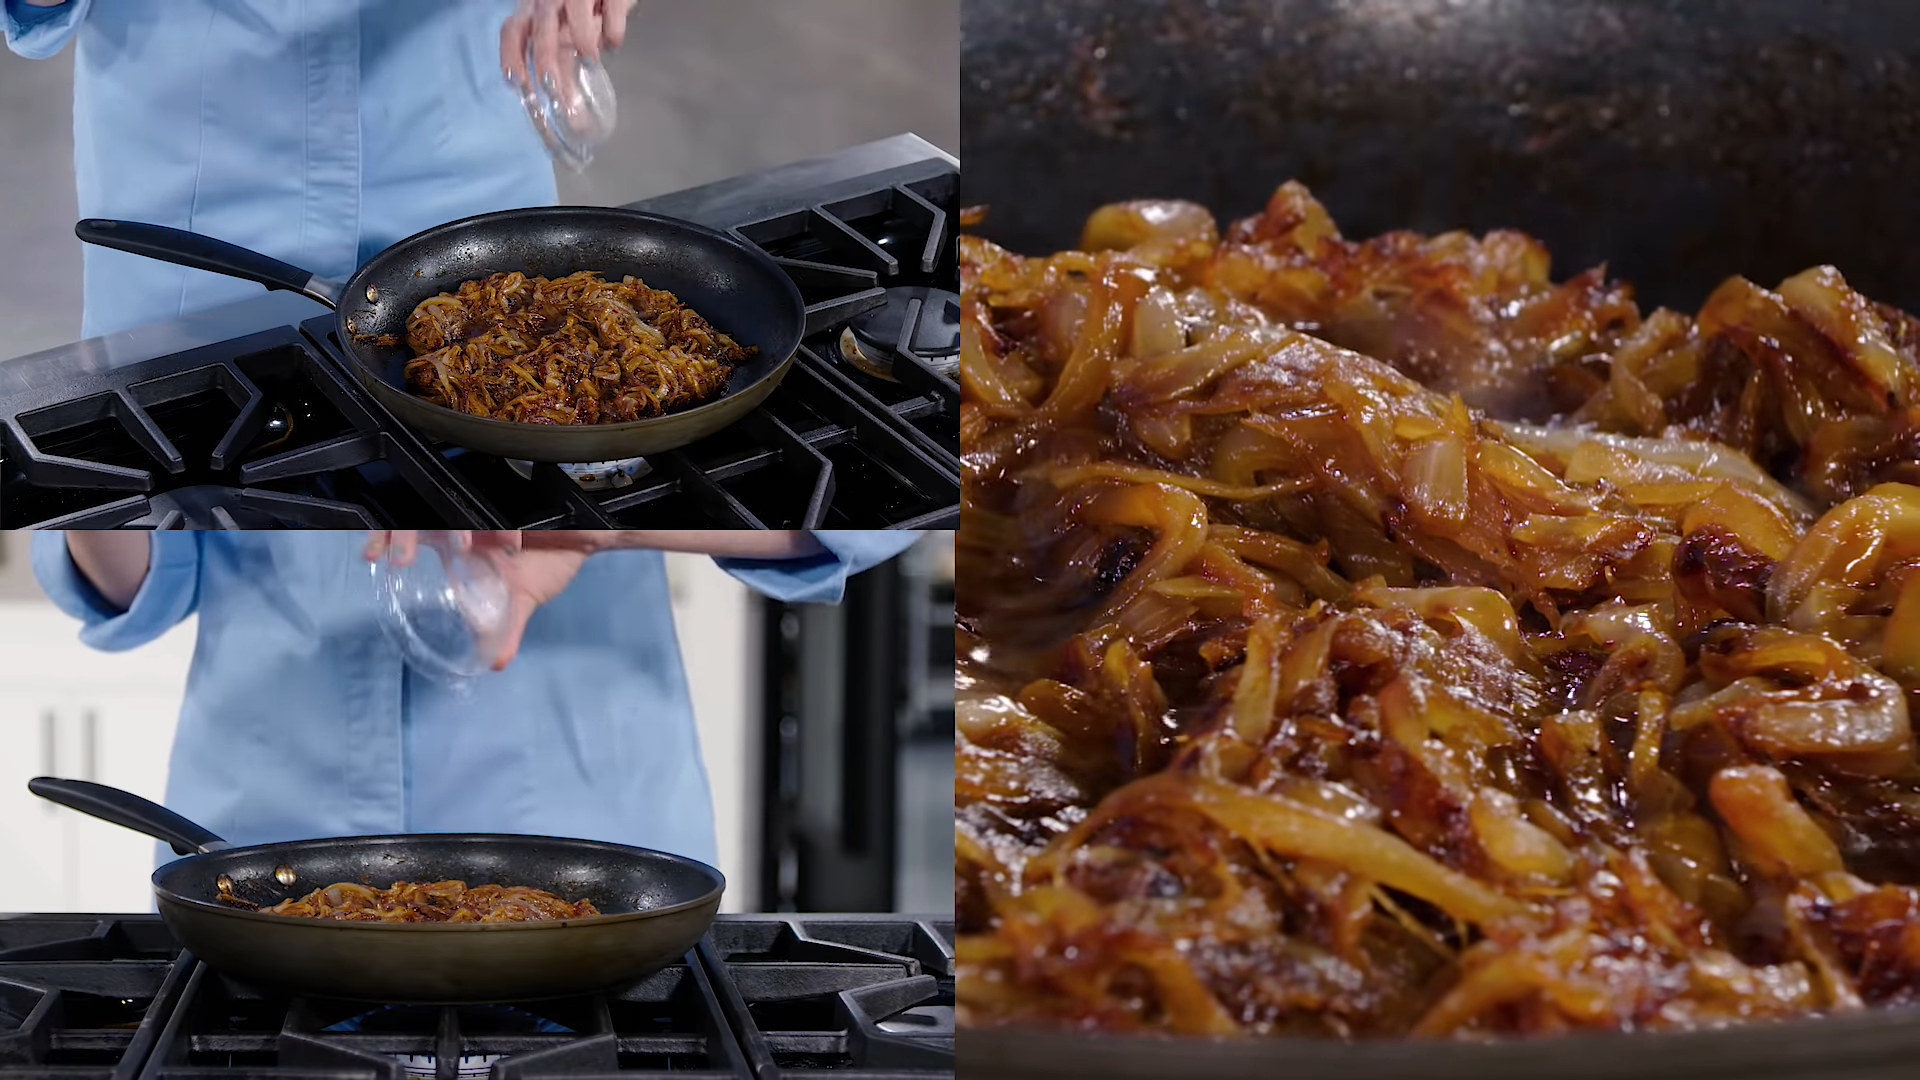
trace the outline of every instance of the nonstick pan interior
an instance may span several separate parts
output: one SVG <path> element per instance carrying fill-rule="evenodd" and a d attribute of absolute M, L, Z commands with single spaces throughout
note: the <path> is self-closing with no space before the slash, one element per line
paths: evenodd
<path fill-rule="evenodd" d="M 1692 310 L 1724 277 L 1741 273 L 1768 287 L 1813 264 L 1832 263 L 1869 297 L 1920 309 L 1920 215 L 1911 211 L 1920 163 L 1920 4 L 1804 2 L 1800 0 L 1471 0 L 970 0 L 963 8 L 962 134 L 968 157 L 963 199 L 991 207 L 981 234 L 1023 252 L 1047 253 L 1075 243 L 1086 213 L 1107 200 L 1158 197 L 1193 198 L 1226 219 L 1254 213 L 1282 180 L 1306 182 L 1350 237 L 1389 231 L 1518 228 L 1546 241 L 1560 276 L 1603 263 L 1638 287 L 1642 302 Z"/>

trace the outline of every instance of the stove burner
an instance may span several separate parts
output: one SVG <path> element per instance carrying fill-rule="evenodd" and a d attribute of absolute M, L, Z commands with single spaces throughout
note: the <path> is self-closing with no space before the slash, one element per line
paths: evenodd
<path fill-rule="evenodd" d="M 924 285 L 886 289 L 884 303 L 857 316 L 840 337 L 840 353 L 850 364 L 869 374 L 894 382 L 892 356 L 903 350 L 922 360 L 931 370 L 951 378 L 958 366 L 960 305 L 957 293 Z M 909 318 L 914 321 L 910 331 L 906 328 Z"/>
<path fill-rule="evenodd" d="M 490 1075 L 494 1064 L 502 1059 L 503 1055 L 473 1055 L 463 1054 L 458 1058 L 457 1073 L 459 1080 L 483 1080 Z M 403 1055 L 390 1055 L 400 1061 L 407 1076 L 422 1080 L 434 1080 L 437 1076 L 437 1060 L 434 1054 L 417 1054 Z"/>
<path fill-rule="evenodd" d="M 505 1005 L 457 1006 L 460 1026 L 463 1031 L 478 1035 L 543 1034 L 573 1034 L 573 1030 L 552 1020 L 523 1009 Z M 322 1030 L 329 1032 L 348 1032 L 374 1034 L 403 1034 L 418 1030 L 431 1030 L 438 1025 L 441 1006 L 386 1005 L 347 1018 Z M 430 1063 L 433 1055 L 412 1055 L 427 1058 Z"/>
<path fill-rule="evenodd" d="M 530 1012 L 509 1006 L 461 1007 L 458 1011 L 459 1027 L 464 1032 L 479 1036 L 542 1034 L 576 1034 L 572 1029 Z M 327 1033 L 387 1034 L 402 1035 L 421 1030 L 433 1030 L 439 1023 L 439 1009 L 434 1007 L 392 1005 L 354 1016 L 323 1029 Z M 507 1055 L 489 1053 L 474 1053 L 459 1055 L 456 1073 L 461 1080 L 483 1080 L 490 1075 L 493 1065 Z M 437 1076 L 437 1056 L 433 1053 L 389 1054 L 401 1063 L 407 1076 L 423 1080 L 434 1080 Z"/>
<path fill-rule="evenodd" d="M 584 491 L 603 491 L 629 487 L 653 471 L 653 466 L 643 457 L 622 460 L 572 464 L 560 464 L 556 466 Z M 524 479 L 533 479 L 533 462 L 515 459 L 506 459 L 511 469 Z"/>

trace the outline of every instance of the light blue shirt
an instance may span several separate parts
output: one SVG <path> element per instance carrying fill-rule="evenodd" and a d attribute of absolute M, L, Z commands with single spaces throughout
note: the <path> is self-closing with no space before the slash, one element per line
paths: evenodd
<path fill-rule="evenodd" d="M 143 221 L 205 233 L 337 280 L 397 240 L 429 227 L 472 214 L 555 202 L 552 162 L 498 63 L 500 25 L 515 7 L 512 0 L 75 0 L 47 9 L 1 0 L 8 46 L 29 59 L 53 55 L 75 38 L 74 159 L 79 216 Z M 98 336 L 260 295 L 258 285 L 88 245 L 84 252 L 84 337 Z"/>
<path fill-rule="evenodd" d="M 34 573 L 57 605 L 82 620 L 81 641 L 107 652 L 139 647 L 197 611 L 197 639 L 173 749 L 166 803 L 237 845 L 330 836 L 425 832 L 502 832 L 581 837 L 653 848 L 718 863 L 710 793 L 672 618 L 662 555 L 653 551 L 604 552 L 588 558 L 578 576 L 528 623 L 520 652 L 505 670 L 479 676 L 464 692 L 407 669 L 378 626 L 362 532 L 155 532 L 148 578 L 126 611 L 115 613 L 73 566 L 60 533 L 33 537 Z M 912 532 L 818 531 L 828 554 L 794 561 L 716 560 L 729 574 L 767 596 L 794 602 L 838 602 L 846 577 L 895 555 L 918 538 Z"/>

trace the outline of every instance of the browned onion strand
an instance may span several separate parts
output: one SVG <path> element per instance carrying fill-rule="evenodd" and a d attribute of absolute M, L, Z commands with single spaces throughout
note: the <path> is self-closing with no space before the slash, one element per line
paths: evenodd
<path fill-rule="evenodd" d="M 464 881 L 448 880 L 430 883 L 397 882 L 385 889 L 344 882 L 317 889 L 303 897 L 289 899 L 260 911 L 270 914 L 346 921 L 480 923 L 560 920 L 601 914 L 590 899 L 570 902 L 550 892 L 526 886 L 481 885 L 469 888 Z"/>
<path fill-rule="evenodd" d="M 420 302 L 406 320 L 406 342 L 416 355 L 404 368 L 409 385 L 429 401 L 475 415 L 535 424 L 597 424 L 641 419 L 702 403 L 722 392 L 735 367 L 757 350 L 743 348 L 665 290 L 653 289 L 631 275 L 616 284 L 584 270 L 556 280 L 510 272 L 463 283 L 455 293 L 443 293 Z"/>
<path fill-rule="evenodd" d="M 1770 290 L 1735 277 L 1694 314 L 1640 310 L 1627 286 L 1596 270 L 1553 282 L 1544 246 L 1515 232 L 1345 239 L 1304 187 L 1285 184 L 1260 215 L 1222 227 L 1192 203 L 1117 203 L 1091 215 L 1079 250 L 1029 259 L 963 236 L 962 369 L 965 502 L 959 549 L 955 863 L 961 1020 L 1221 1034 L 1474 1035 L 1697 1026 L 1920 999 L 1920 773 L 1910 719 L 1920 700 L 1920 320 L 1858 295 L 1832 267 L 1815 267 Z"/>

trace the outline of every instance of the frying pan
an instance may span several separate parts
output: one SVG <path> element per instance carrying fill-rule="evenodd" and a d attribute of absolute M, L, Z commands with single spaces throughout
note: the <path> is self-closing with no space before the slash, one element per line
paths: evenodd
<path fill-rule="evenodd" d="M 161 866 L 151 877 L 159 913 L 184 949 L 226 975 L 287 992 L 390 1003 L 451 1004 L 530 1000 L 594 992 L 630 983 L 678 959 L 696 944 L 714 918 L 725 884 L 719 871 L 691 859 L 641 848 L 583 840 L 499 834 L 439 834 L 336 838 L 231 848 L 214 833 L 146 799 L 102 784 L 42 777 L 29 781 L 30 791 L 54 802 L 161 839 L 186 857 Z M 340 881 L 384 887 L 396 881 L 464 880 L 470 884 L 530 885 L 575 900 L 590 898 L 605 915 L 552 922 L 465 924 L 349 922 L 263 914 L 221 902 L 221 878 L 230 882 L 230 895 L 263 907 Z"/>
<path fill-rule="evenodd" d="M 1306 182 L 1351 238 L 1395 230 L 1520 228 L 1546 241 L 1560 276 L 1602 263 L 1637 286 L 1641 301 L 1691 311 L 1726 275 L 1743 274 L 1769 287 L 1805 267 L 1829 261 L 1870 297 L 1920 311 L 1920 214 L 1913 209 L 1920 164 L 1920 4 L 1890 2 L 1812 3 L 1796 0 L 967 0 L 962 9 L 962 139 L 969 158 L 962 198 L 990 210 L 978 233 L 1022 253 L 1046 253 L 1075 244 L 1087 213 L 1106 201 L 1148 197 L 1193 198 L 1226 219 L 1256 212 L 1282 180 Z M 1487 1045 L 1432 1041 L 1206 1040 L 1014 1029 L 968 1030 L 958 1042 L 961 1072 L 1014 1080 L 1051 1077 L 1337 1080 L 1544 1080 L 1550 1078 L 1821 1080 L 1912 1075 L 1920 1058 L 1920 1009 L 1905 1007 L 1715 1031 L 1518 1039 Z"/>
<path fill-rule="evenodd" d="M 768 255 L 733 237 L 686 221 L 631 210 L 587 207 L 536 207 L 478 215 L 424 230 L 385 249 L 339 283 L 222 240 L 163 226 L 99 219 L 78 221 L 75 232 L 85 242 L 304 294 L 336 310 L 338 336 L 355 376 L 398 420 L 458 446 L 524 460 L 566 462 L 616 460 L 674 449 L 725 428 L 757 407 L 785 376 L 804 330 L 804 303 L 797 288 Z M 513 271 L 552 278 L 587 269 L 614 280 L 630 274 L 674 294 L 723 332 L 758 351 L 735 370 L 721 397 L 695 407 L 636 421 L 594 425 L 536 425 L 476 416 L 427 402 L 407 389 L 402 368 L 412 354 L 404 344 L 406 317 L 420 301 L 491 273 Z M 392 333 L 402 344 L 380 347 L 365 338 Z"/>

